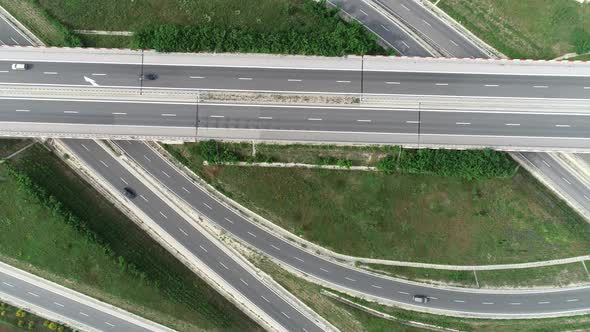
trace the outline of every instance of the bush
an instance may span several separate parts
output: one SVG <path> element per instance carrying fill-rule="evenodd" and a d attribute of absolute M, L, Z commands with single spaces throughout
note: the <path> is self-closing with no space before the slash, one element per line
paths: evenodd
<path fill-rule="evenodd" d="M 590 52 L 590 34 L 589 32 L 585 30 L 580 28 L 577 28 L 573 31 L 572 36 L 572 43 L 574 47 L 575 52 L 579 54 L 582 54 Z"/>
<path fill-rule="evenodd" d="M 213 22 L 197 26 L 157 25 L 136 31 L 133 37 L 133 46 L 137 48 L 147 48 L 165 52 L 233 52 L 256 53 L 299 54 L 331 56 L 342 56 L 346 54 L 387 54 L 385 50 L 378 45 L 374 36 L 366 32 L 363 26 L 356 21 L 346 22 L 339 18 L 337 9 L 326 8 L 326 1 L 305 0 L 298 10 L 305 12 L 316 25 L 310 24 L 294 24 L 292 28 L 287 30 L 261 31 L 248 27 L 236 27 L 218 26 Z M 290 7 L 286 9 L 292 11 L 294 7 Z"/>
<path fill-rule="evenodd" d="M 395 171 L 406 173 L 431 174 L 443 176 L 450 176 L 459 177 L 471 180 L 476 179 L 498 177 L 508 177 L 513 175 L 517 169 L 517 165 L 506 153 L 490 150 L 442 150 L 423 149 L 419 150 L 402 150 L 398 159 L 390 155 L 383 159 L 377 164 L 377 168 L 388 175 Z"/>
<path fill-rule="evenodd" d="M 240 160 L 240 156 L 233 151 L 229 150 L 227 146 L 214 140 L 208 140 L 210 141 L 205 141 L 199 144 L 199 153 L 207 162 L 215 164 L 224 163 L 235 163 Z"/>
<path fill-rule="evenodd" d="M 29 0 L 34 6 L 38 8 L 39 11 L 54 27 L 62 36 L 63 40 L 63 45 L 58 46 L 75 47 L 83 47 L 82 43 L 79 37 L 75 34 L 67 27 L 60 21 L 51 15 L 39 4 L 38 0 Z"/>

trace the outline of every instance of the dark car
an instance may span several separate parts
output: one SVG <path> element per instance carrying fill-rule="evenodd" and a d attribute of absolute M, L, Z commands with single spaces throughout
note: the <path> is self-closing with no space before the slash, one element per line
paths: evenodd
<path fill-rule="evenodd" d="M 145 73 L 141 75 L 140 78 L 141 81 L 156 80 L 158 77 L 158 75 L 154 73 Z"/>
<path fill-rule="evenodd" d="M 414 302 L 420 303 L 424 303 L 422 304 L 429 302 L 429 298 L 427 296 L 423 295 L 414 295 L 413 298 Z"/>
<path fill-rule="evenodd" d="M 133 189 L 129 187 L 124 187 L 124 188 L 123 192 L 126 197 L 132 199 L 138 196 L 137 195 L 137 194 L 134 189 Z"/>

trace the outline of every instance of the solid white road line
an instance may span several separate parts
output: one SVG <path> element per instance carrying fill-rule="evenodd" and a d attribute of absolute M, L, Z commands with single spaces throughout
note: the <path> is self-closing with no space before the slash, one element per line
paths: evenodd
<path fill-rule="evenodd" d="M 161 171 L 166 177 L 170 178 L 171 176 L 167 174 L 167 173 L 162 170 Z"/>
<path fill-rule="evenodd" d="M 185 191 L 185 192 L 190 193 L 190 191 L 184 187 L 181 188 Z"/>
<path fill-rule="evenodd" d="M 100 163 L 104 165 L 104 166 L 108 168 L 109 167 L 104 161 L 100 160 L 99 161 Z"/>
<path fill-rule="evenodd" d="M 81 145 L 86 151 L 90 151 L 85 145 L 81 143 Z"/>
<path fill-rule="evenodd" d="M 53 302 L 54 304 L 61 307 L 66 307 L 62 304 L 57 302 Z"/>
<path fill-rule="evenodd" d="M 161 116 L 166 117 L 175 117 L 176 115 L 177 114 L 165 113 L 163 114 L 161 114 Z"/>
<path fill-rule="evenodd" d="M 161 211 L 158 212 L 166 219 L 168 219 L 168 217 Z"/>
<path fill-rule="evenodd" d="M 26 292 L 29 294 L 35 297 L 39 297 L 39 295 L 32 292 Z"/>
<path fill-rule="evenodd" d="M 212 207 L 209 205 L 203 202 L 202 204 L 209 209 L 212 210 Z"/>
<path fill-rule="evenodd" d="M 380 286 L 374 285 L 370 285 L 373 287 L 378 289 L 382 289 L 382 287 Z"/>
<path fill-rule="evenodd" d="M 227 218 L 224 218 L 225 220 L 232 224 L 233 224 L 235 223 L 231 220 Z"/>
<path fill-rule="evenodd" d="M 206 248 L 205 248 L 201 245 L 198 246 L 205 252 L 208 252 Z"/>
<path fill-rule="evenodd" d="M 188 236 L 188 234 L 181 228 L 177 228 L 186 236 Z"/>
<path fill-rule="evenodd" d="M 255 237 L 256 239 L 256 235 L 248 231 L 247 233 L 253 237 Z"/>

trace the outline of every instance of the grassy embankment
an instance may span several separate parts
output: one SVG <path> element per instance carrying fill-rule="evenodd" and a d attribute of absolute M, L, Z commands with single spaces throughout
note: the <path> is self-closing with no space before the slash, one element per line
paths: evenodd
<path fill-rule="evenodd" d="M 51 153 L 37 144 L 0 167 L 0 259 L 16 266 L 176 329 L 184 331 L 205 330 L 256 330 L 257 326 L 236 308 L 224 299 L 179 262 Z M 17 170 L 17 176 L 9 171 L 9 166 Z"/>
<path fill-rule="evenodd" d="M 590 6 L 581 4 L 573 0 L 440 0 L 429 0 L 437 3 L 439 7 L 487 43 L 512 58 L 552 59 L 564 54 L 574 52 L 581 54 L 590 51 Z"/>
<path fill-rule="evenodd" d="M 561 201 L 521 169 L 511 178 L 484 178 L 472 180 L 449 176 L 437 176 L 399 172 L 388 175 L 376 172 L 333 171 L 314 169 L 282 169 L 255 167 L 218 166 L 204 167 L 202 142 L 166 147 L 182 161 L 229 196 L 288 230 L 311 241 L 339 252 L 358 256 L 449 264 L 491 264 L 525 262 L 588 254 L 590 247 L 590 226 Z M 351 160 L 355 163 L 376 164 L 377 156 L 392 155 L 393 149 L 309 146 L 305 147 L 310 155 Z M 243 159 L 251 150 L 249 144 L 226 144 L 227 150 Z M 258 145 L 257 151 L 291 151 L 296 148 Z M 287 161 L 291 159 L 288 152 L 281 159 Z"/>
<path fill-rule="evenodd" d="M 0 301 L 0 332 L 19 331 L 50 332 L 54 331 L 57 332 L 69 332 L 74 331 L 70 328 L 45 319 Z M 6 328 L 3 328 L 5 324 Z"/>

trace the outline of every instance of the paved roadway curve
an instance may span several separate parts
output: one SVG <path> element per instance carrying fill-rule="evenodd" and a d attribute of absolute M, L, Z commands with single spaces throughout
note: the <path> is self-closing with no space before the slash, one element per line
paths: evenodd
<path fill-rule="evenodd" d="M 363 71 L 330 70 L 255 68 L 144 65 L 143 72 L 153 72 L 159 76 L 156 80 L 142 82 L 145 88 L 180 89 L 193 89 L 316 93 L 357 94 L 362 92 L 366 94 L 395 95 L 415 95 L 544 98 L 590 99 L 590 83 L 588 77 L 487 74 L 396 72 Z M 9 68 L 14 61 L 0 61 L 0 84 L 45 86 L 91 86 L 84 78 L 89 77 L 102 87 L 138 88 L 141 65 L 127 64 L 73 63 L 51 62 L 29 62 L 31 69 L 24 71 L 13 71 Z"/>
<path fill-rule="evenodd" d="M 412 300 L 413 294 L 426 294 L 433 300 L 425 305 L 417 306 L 417 310 L 425 310 L 434 308 L 448 311 L 457 314 L 498 316 L 509 317 L 521 314 L 532 315 L 544 315 L 572 313 L 577 311 L 590 309 L 590 288 L 562 289 L 551 291 L 514 292 L 506 291 L 499 292 L 468 289 L 449 290 L 377 276 L 328 261 L 292 245 L 260 228 L 224 206 L 196 186 L 177 170 L 145 144 L 135 141 L 117 141 L 116 143 L 134 160 L 155 178 L 195 209 L 226 230 L 257 249 L 310 276 L 347 289 L 409 305 L 416 305 Z M 83 156 L 101 173 L 108 171 L 94 158 Z"/>
<path fill-rule="evenodd" d="M 139 208 L 168 233 L 240 293 L 289 331 L 322 331 L 319 327 L 296 309 L 259 281 L 257 277 L 252 275 L 216 245 L 196 229 L 185 219 L 127 170 L 96 143 L 90 140 L 63 140 L 62 142 L 79 158 L 83 160 L 115 188 L 132 187 L 137 191 L 138 196 L 129 202 Z M 163 168 L 159 174 L 167 174 Z"/>

